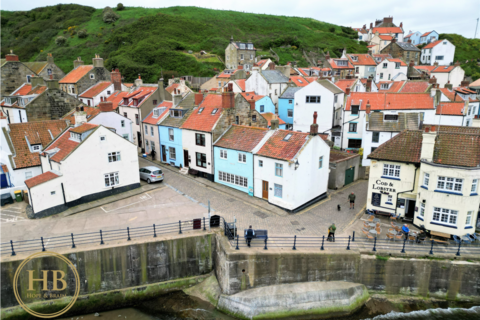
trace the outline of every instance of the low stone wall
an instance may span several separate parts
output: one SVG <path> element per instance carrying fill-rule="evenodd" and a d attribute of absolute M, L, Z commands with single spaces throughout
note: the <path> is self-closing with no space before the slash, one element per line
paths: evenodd
<path fill-rule="evenodd" d="M 314 251 L 308 252 L 257 251 L 253 250 L 249 252 L 244 249 L 240 252 L 233 249 L 223 237 L 216 237 L 217 249 L 214 254 L 215 270 L 219 284 L 224 294 L 232 295 L 244 290 L 280 284 L 320 281 L 344 281 L 363 284 L 373 293 L 414 295 L 452 300 L 480 300 L 480 262 L 474 262 L 445 259 L 430 259 L 422 257 L 383 257 L 351 251 L 337 252 Z"/>

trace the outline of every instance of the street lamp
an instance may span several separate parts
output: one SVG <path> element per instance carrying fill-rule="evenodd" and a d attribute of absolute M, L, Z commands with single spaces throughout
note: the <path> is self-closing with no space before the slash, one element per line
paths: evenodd
<path fill-rule="evenodd" d="M 297 170 L 299 166 L 298 158 L 295 163 L 295 170 Z"/>

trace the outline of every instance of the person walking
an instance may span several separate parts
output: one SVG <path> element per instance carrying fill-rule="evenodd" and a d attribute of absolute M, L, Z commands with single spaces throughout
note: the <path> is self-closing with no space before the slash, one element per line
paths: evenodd
<path fill-rule="evenodd" d="M 405 237 L 405 239 L 408 239 L 409 231 L 410 231 L 407 224 L 404 224 L 402 228 L 402 232 L 404 233 Z"/>
<path fill-rule="evenodd" d="M 155 155 L 156 153 L 154 149 L 152 149 L 151 154 L 152 160 L 155 160 Z"/>
<path fill-rule="evenodd" d="M 255 235 L 254 229 L 253 231 L 251 224 L 247 230 L 246 230 L 245 234 L 248 247 L 250 247 L 250 244 L 252 239 Z"/>
<path fill-rule="evenodd" d="M 356 196 L 353 191 L 348 197 L 348 198 L 350 202 L 350 209 L 354 209 L 354 207 Z"/>
<path fill-rule="evenodd" d="M 334 242 L 335 242 L 335 234 L 336 228 L 335 223 L 331 223 L 333 224 L 329 227 L 328 231 L 329 231 L 328 235 L 327 240 Z"/>

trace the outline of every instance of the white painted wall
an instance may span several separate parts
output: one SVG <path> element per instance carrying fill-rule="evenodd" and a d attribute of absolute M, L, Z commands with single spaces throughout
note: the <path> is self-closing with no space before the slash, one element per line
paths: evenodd
<path fill-rule="evenodd" d="M 211 133 L 205 132 L 182 129 L 182 138 L 183 150 L 188 150 L 190 161 L 190 168 L 203 172 L 210 174 L 213 174 L 213 160 L 212 155 L 213 151 L 212 142 L 212 138 Z M 197 166 L 196 159 L 196 153 L 202 153 L 206 155 L 206 168 L 201 167 Z M 205 134 L 205 146 L 197 146 L 195 136 L 196 133 Z"/>
<path fill-rule="evenodd" d="M 398 134 L 400 132 L 380 132 L 379 135 L 379 141 L 377 142 L 373 142 L 373 131 L 369 131 L 365 130 L 362 137 L 362 145 L 363 151 L 362 166 L 370 166 L 370 159 L 367 159 L 368 155 L 372 152 L 372 148 L 376 148 L 380 146 L 382 144 L 386 142 Z"/>
<path fill-rule="evenodd" d="M 447 40 L 443 40 L 443 42 L 430 49 L 422 49 L 421 62 L 424 64 L 434 65 L 435 62 L 438 62 L 439 65 L 451 65 L 454 61 L 455 46 L 451 42 Z M 439 56 L 443 56 L 443 60 L 438 60 L 435 58 Z"/>
<path fill-rule="evenodd" d="M 11 121 L 8 123 L 23 123 L 28 121 L 25 109 L 24 109 L 9 107 L 2 106 L 1 108 L 4 113 L 7 117 L 7 120 Z"/>
<path fill-rule="evenodd" d="M 117 134 L 121 136 L 128 135 L 128 140 L 133 143 L 133 133 L 132 129 L 133 125 L 133 121 L 131 119 L 124 117 L 124 116 L 112 111 L 113 112 L 101 112 L 87 123 L 102 125 L 106 127 L 114 128 Z M 122 128 L 122 121 L 124 121 L 124 125 Z"/>
<path fill-rule="evenodd" d="M 384 59 L 382 62 L 377 65 L 375 80 L 375 82 L 392 80 L 397 81 L 402 81 L 407 80 L 407 74 L 408 66 L 400 66 L 397 70 L 396 66 L 396 62 L 390 61 L 388 59 Z M 381 78 L 382 73 L 383 77 Z M 386 63 L 386 68 L 385 66 Z"/>
<path fill-rule="evenodd" d="M 284 90 L 288 87 L 288 83 L 277 83 L 269 84 L 263 76 L 257 71 L 252 71 L 251 76 L 245 81 L 246 92 L 254 91 L 258 95 L 264 95 L 269 96 L 276 107 L 278 108 L 278 99 Z"/>
<path fill-rule="evenodd" d="M 137 136 L 137 132 L 141 133 L 143 138 L 143 136 L 142 132 L 140 125 L 142 120 L 140 117 L 140 112 L 139 108 L 135 107 L 119 106 L 118 110 L 119 110 L 120 115 L 124 116 L 124 113 L 126 113 L 126 117 L 132 121 L 132 127 L 133 143 L 138 146 Z M 136 123 L 136 120 L 135 115 L 139 114 L 139 124 Z"/>
<path fill-rule="evenodd" d="M 450 83 L 454 88 L 460 86 L 460 85 L 464 78 L 465 74 L 464 70 L 459 66 L 456 66 L 451 72 L 447 73 L 433 72 L 431 74 L 431 78 L 433 75 L 437 79 L 437 83 L 442 89 L 450 80 Z"/>
<path fill-rule="evenodd" d="M 34 213 L 40 212 L 46 209 L 60 205 L 64 204 L 64 202 L 61 184 L 62 177 L 59 177 L 36 186 L 30 189 L 30 202 L 33 206 Z"/>

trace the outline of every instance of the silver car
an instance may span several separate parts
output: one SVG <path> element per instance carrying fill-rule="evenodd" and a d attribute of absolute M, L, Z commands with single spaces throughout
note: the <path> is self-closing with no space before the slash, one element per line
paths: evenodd
<path fill-rule="evenodd" d="M 164 177 L 164 175 L 161 169 L 157 167 L 153 166 L 147 166 L 149 167 L 144 167 L 139 169 L 140 173 L 140 179 L 145 180 L 150 184 L 150 183 L 159 181 L 163 181 Z"/>

